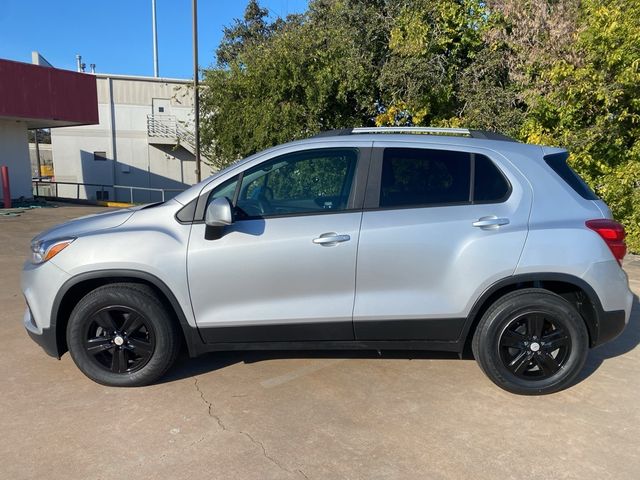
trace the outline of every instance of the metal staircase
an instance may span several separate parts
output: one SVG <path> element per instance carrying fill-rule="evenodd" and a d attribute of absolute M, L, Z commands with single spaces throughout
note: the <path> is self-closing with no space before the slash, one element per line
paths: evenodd
<path fill-rule="evenodd" d="M 195 156 L 195 134 L 187 128 L 172 115 L 161 115 L 149 114 L 147 117 L 147 133 L 150 143 L 154 144 L 177 145 L 181 146 Z"/>

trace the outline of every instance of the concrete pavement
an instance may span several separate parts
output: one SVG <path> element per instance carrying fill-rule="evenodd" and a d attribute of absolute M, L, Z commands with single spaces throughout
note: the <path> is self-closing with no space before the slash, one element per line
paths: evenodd
<path fill-rule="evenodd" d="M 103 479 L 120 477 L 134 479 L 427 479 L 606 478 L 627 479 L 640 478 L 640 313 L 636 307 L 629 326 L 620 338 L 591 352 L 580 382 L 566 391 L 543 397 L 518 397 L 496 388 L 472 361 L 441 354 L 370 352 L 215 353 L 196 359 L 181 358 L 162 383 L 143 388 L 121 389 L 104 387 L 91 382 L 78 371 L 67 353 L 60 362 L 47 356 L 24 332 L 21 322 L 24 305 L 19 286 L 19 273 L 32 236 L 55 223 L 104 209 L 82 206 L 68 206 L 30 211 L 19 217 L 0 217 L 0 471 L 1 479 Z M 640 257 L 629 257 L 625 264 L 635 293 L 640 293 Z"/>

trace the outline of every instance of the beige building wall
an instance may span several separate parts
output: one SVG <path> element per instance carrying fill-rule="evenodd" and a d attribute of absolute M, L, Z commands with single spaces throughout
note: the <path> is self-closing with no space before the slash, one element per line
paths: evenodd
<path fill-rule="evenodd" d="M 154 101 L 156 106 L 156 114 L 172 116 L 187 129 L 193 130 L 193 110 L 191 90 L 188 80 L 172 80 L 149 77 L 129 77 L 97 75 L 99 125 L 58 128 L 51 131 L 55 176 L 56 181 L 91 184 L 128 186 L 183 190 L 196 183 L 196 168 L 194 155 L 186 148 L 168 143 L 159 145 L 147 136 L 147 116 L 154 113 Z M 101 191 L 106 189 L 109 200 L 131 201 L 131 192 L 125 188 L 110 189 L 94 186 L 81 187 L 81 197 L 91 199 L 102 197 Z M 159 201 L 162 197 L 159 192 L 135 192 L 133 202 Z M 59 194 L 75 195 L 76 187 L 59 186 Z M 209 176 L 212 171 L 202 162 L 202 178 Z M 178 193 L 167 191 L 167 199 Z M 162 105 L 164 112 L 158 112 L 158 105 Z"/>

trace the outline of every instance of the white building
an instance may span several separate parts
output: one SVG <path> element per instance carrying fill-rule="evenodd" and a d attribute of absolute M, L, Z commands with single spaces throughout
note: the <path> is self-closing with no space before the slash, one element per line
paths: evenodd
<path fill-rule="evenodd" d="M 169 190 L 164 193 L 167 199 L 196 183 L 193 125 L 193 93 L 190 80 L 100 74 L 96 74 L 99 124 L 55 129 L 51 133 L 55 179 L 58 182 L 142 187 Z M 130 189 L 87 186 L 80 188 L 80 198 L 106 200 L 145 202 L 161 200 L 161 192 L 133 190 L 133 199 Z M 75 197 L 78 190 L 76 186 L 58 185 L 58 196 Z M 203 158 L 201 165 L 203 179 L 212 173 Z"/>

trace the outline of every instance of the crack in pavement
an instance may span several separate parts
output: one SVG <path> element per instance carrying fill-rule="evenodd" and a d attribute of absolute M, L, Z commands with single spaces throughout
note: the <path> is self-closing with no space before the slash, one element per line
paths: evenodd
<path fill-rule="evenodd" d="M 308 477 L 303 471 L 299 469 L 295 471 L 290 470 L 284 466 L 277 460 L 267 453 L 266 449 L 263 443 L 248 433 L 243 431 L 238 431 L 238 433 L 249 439 L 252 443 L 260 448 L 263 456 L 272 463 L 282 470 L 290 474 L 299 473 L 306 479 L 308 479 Z M 215 419 L 222 431 L 234 433 L 224 424 L 220 416 L 214 413 L 214 404 L 205 397 L 204 393 L 200 388 L 198 384 L 198 378 L 194 376 L 194 387 L 199 394 L 202 401 L 207 407 L 209 416 Z M 194 443 L 199 443 L 200 440 L 196 442 Z"/>
<path fill-rule="evenodd" d="M 289 473 L 294 473 L 285 467 L 279 462 L 274 458 L 268 454 L 265 448 L 263 443 L 257 440 L 252 436 L 248 433 L 243 431 L 238 432 L 245 436 L 253 443 L 261 448 L 263 456 L 279 467 L 281 469 Z"/>
<path fill-rule="evenodd" d="M 214 418 L 217 422 L 220 428 L 224 431 L 228 430 L 226 426 L 222 421 L 220 417 L 213 412 L 214 407 L 213 403 L 206 399 L 202 391 L 198 385 L 198 381 L 197 377 L 194 377 L 195 382 L 194 385 L 197 391 L 200 395 L 201 399 L 208 407 L 208 413 L 210 417 Z"/>

